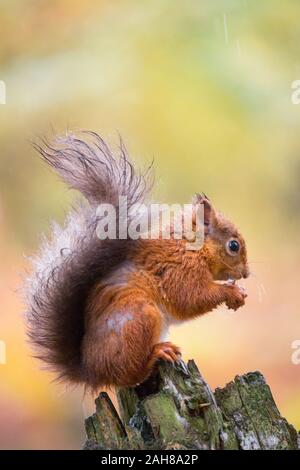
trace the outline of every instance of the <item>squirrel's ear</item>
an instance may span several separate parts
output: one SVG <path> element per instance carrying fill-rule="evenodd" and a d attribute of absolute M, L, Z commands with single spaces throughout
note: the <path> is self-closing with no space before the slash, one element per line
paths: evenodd
<path fill-rule="evenodd" d="M 203 204 L 203 220 L 205 228 L 205 233 L 207 234 L 209 230 L 209 227 L 213 224 L 215 217 L 215 212 L 213 208 L 210 200 L 204 193 L 200 194 L 196 193 L 193 198 L 193 205 L 197 206 L 195 205 Z M 196 211 L 194 213 L 196 216 Z"/>

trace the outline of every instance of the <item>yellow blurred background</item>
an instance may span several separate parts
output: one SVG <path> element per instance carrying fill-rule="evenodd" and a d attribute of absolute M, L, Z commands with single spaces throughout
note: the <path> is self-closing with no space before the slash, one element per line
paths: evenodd
<path fill-rule="evenodd" d="M 62 220 L 74 196 L 37 157 L 29 142 L 38 135 L 49 135 L 51 129 L 60 132 L 67 128 L 83 128 L 97 131 L 112 143 L 117 141 L 119 131 L 138 165 L 144 165 L 154 157 L 157 179 L 155 194 L 160 202 L 188 202 L 195 191 L 205 191 L 219 208 L 238 224 L 247 240 L 252 277 L 244 282 L 249 295 L 246 306 L 234 313 L 222 308 L 198 320 L 171 330 L 171 339 L 182 347 L 185 359 L 194 358 L 211 387 L 224 385 L 237 374 L 259 369 L 264 375 L 271 387 L 281 412 L 296 428 L 300 429 L 300 366 L 292 363 L 292 341 L 300 339 L 299 250 L 300 207 L 300 107 L 291 103 L 291 83 L 300 78 L 300 2 L 296 0 L 264 2 L 245 0 L 209 1 L 155 0 L 142 2 L 135 0 L 52 0 L 3 0 L 0 7 L 0 79 L 6 83 L 6 105 L 0 105 L 0 338 L 6 344 L 7 364 L 0 366 L 0 448 L 80 448 L 84 439 L 83 419 L 88 410 L 81 390 L 74 391 L 50 382 L 53 377 L 40 369 L 40 364 L 31 358 L 24 332 L 22 299 L 20 294 L 21 276 L 27 264 L 25 257 L 37 249 L 40 232 L 49 232 L 49 219 Z"/>

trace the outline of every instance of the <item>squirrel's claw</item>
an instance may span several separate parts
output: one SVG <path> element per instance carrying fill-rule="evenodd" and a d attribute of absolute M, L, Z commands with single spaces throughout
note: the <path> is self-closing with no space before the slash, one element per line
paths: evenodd
<path fill-rule="evenodd" d="M 165 342 L 163 343 L 159 343 L 154 346 L 154 355 L 155 355 L 157 359 L 162 359 L 173 363 L 178 361 L 181 355 L 180 350 L 177 346 L 170 342 Z"/>

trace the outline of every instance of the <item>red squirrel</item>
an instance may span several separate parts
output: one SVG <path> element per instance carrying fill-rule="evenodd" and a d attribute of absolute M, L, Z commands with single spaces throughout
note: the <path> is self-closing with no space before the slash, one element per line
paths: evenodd
<path fill-rule="evenodd" d="M 176 361 L 180 354 L 179 348 L 164 338 L 170 325 L 196 318 L 223 304 L 234 311 L 245 304 L 246 293 L 234 282 L 249 275 L 245 242 L 235 225 L 214 209 L 206 195 L 196 195 L 196 202 L 204 206 L 204 241 L 200 250 L 186 250 L 186 238 L 131 239 L 127 237 L 114 239 L 100 239 L 97 235 L 97 206 L 102 203 L 112 204 L 118 211 L 119 195 L 127 196 L 129 210 L 136 202 L 142 202 L 152 185 L 149 171 L 144 174 L 136 171 L 123 144 L 120 145 L 120 154 L 116 156 L 100 136 L 93 132 L 82 131 L 79 135 L 71 134 L 58 138 L 52 143 L 45 141 L 35 146 L 45 161 L 50 164 L 70 187 L 80 191 L 86 200 L 76 205 L 68 214 L 64 227 L 53 224 L 51 240 L 44 238 L 39 254 L 32 260 L 34 268 L 27 285 L 27 330 L 37 356 L 56 372 L 58 378 L 95 389 L 101 386 L 134 386 L 148 378 L 158 360 Z"/>

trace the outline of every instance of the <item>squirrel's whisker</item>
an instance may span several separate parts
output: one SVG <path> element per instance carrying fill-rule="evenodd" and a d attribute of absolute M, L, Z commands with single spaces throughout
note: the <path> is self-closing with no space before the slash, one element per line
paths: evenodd
<path fill-rule="evenodd" d="M 257 289 L 258 291 L 259 302 L 261 303 L 263 299 L 263 296 L 267 297 L 267 293 L 265 287 L 263 283 L 259 281 L 258 276 L 252 271 L 250 272 L 251 276 L 253 276 L 255 280 Z"/>

